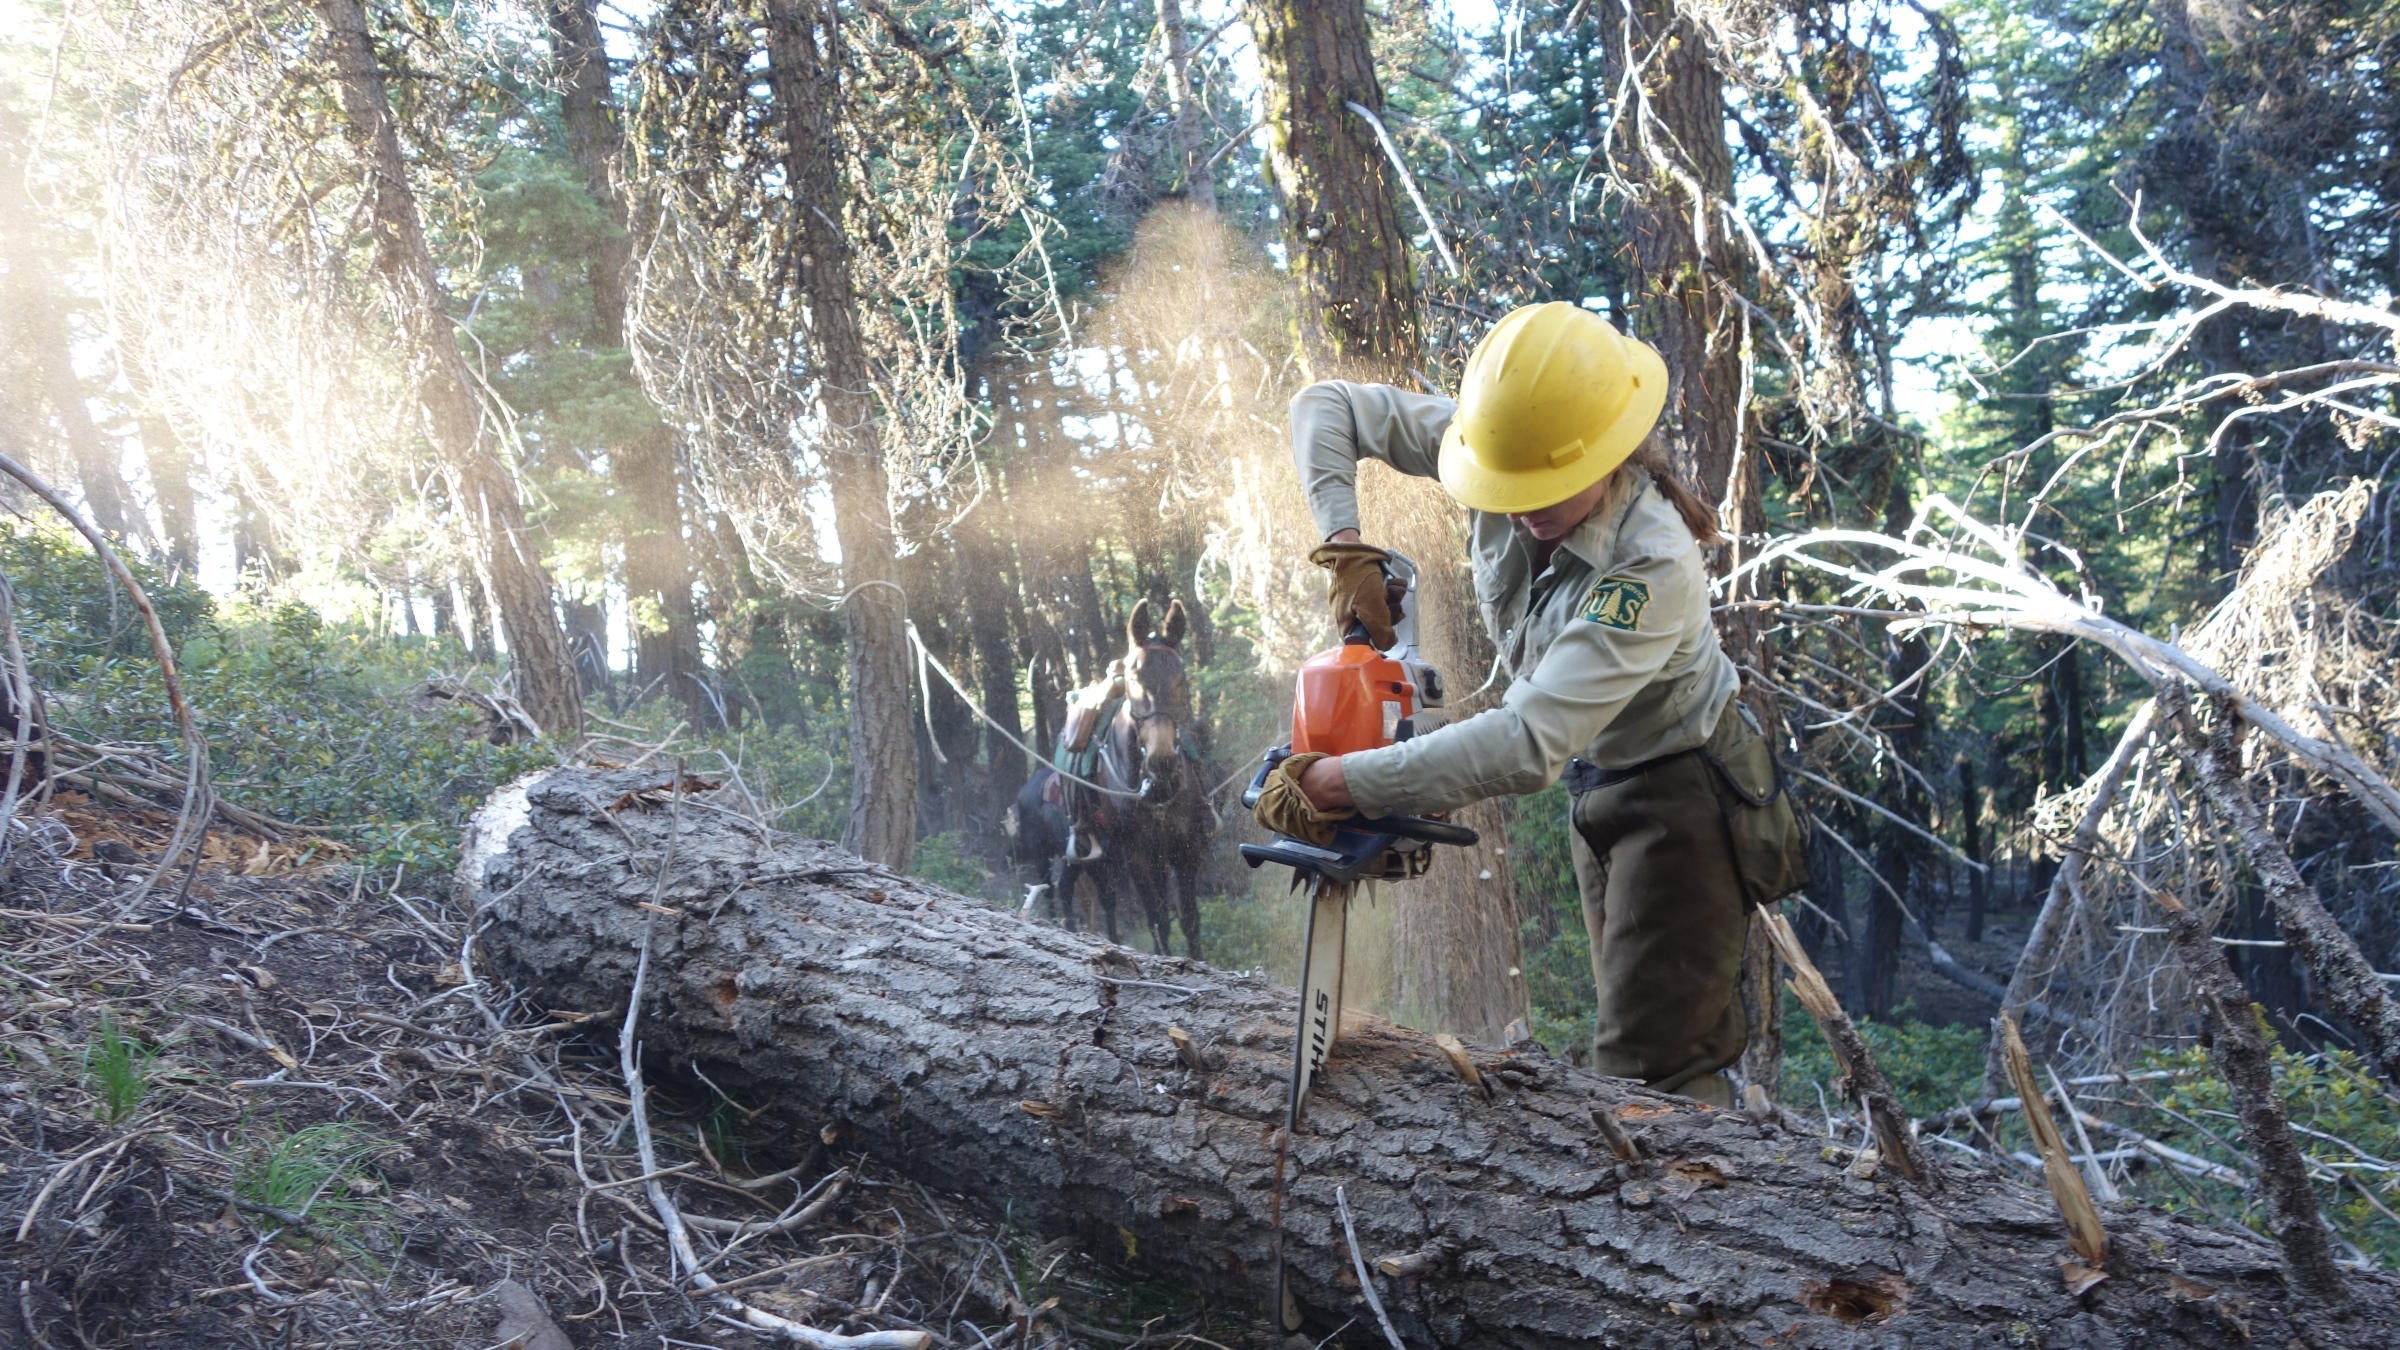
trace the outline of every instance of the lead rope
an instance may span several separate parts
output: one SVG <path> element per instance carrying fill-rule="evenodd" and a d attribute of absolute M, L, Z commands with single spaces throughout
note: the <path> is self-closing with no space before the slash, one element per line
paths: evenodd
<path fill-rule="evenodd" d="M 918 671 L 926 703 L 930 704 L 930 681 L 925 678 L 927 667 L 940 676 L 978 720 L 1039 763 L 1049 764 L 1053 772 L 1066 779 L 1106 795 L 1131 800 L 1139 799 L 1140 793 L 1112 788 L 1089 780 L 1057 766 L 1046 757 L 988 716 L 976 703 L 974 698 L 932 653 L 922 639 L 913 620 L 904 620 L 906 636 L 918 655 Z"/>

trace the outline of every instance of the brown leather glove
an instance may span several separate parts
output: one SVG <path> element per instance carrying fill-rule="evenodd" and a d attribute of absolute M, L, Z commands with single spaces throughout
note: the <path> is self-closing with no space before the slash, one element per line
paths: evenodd
<path fill-rule="evenodd" d="M 1252 811 L 1258 823 L 1271 832 L 1325 847 L 1332 841 L 1337 823 L 1356 816 L 1352 809 L 1321 810 L 1310 803 L 1300 787 L 1301 774 L 1312 764 L 1329 756 L 1319 751 L 1289 755 L 1269 776 Z"/>
<path fill-rule="evenodd" d="M 1392 556 L 1385 550 L 1360 542 L 1321 543 L 1308 556 L 1310 562 L 1330 571 L 1329 602 L 1336 633 L 1345 635 L 1353 617 L 1365 626 L 1371 642 L 1380 649 L 1392 647 L 1396 639 L 1391 595 L 1382 566 Z"/>

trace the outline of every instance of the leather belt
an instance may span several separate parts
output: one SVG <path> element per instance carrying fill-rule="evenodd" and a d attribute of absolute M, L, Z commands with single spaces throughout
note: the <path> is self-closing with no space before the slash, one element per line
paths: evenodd
<path fill-rule="evenodd" d="M 1606 769 L 1579 758 L 1571 758 L 1560 780 L 1573 796 L 1629 781 L 1675 760 L 1701 753 L 1702 746 L 1674 752 L 1623 768 Z"/>

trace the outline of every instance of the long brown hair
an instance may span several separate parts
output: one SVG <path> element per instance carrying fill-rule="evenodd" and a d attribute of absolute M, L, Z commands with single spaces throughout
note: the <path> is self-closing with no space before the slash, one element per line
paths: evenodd
<path fill-rule="evenodd" d="M 1723 541 L 1716 512 L 1680 479 L 1664 446 L 1655 437 L 1648 439 L 1612 473 L 1609 488 L 1602 498 L 1600 510 L 1612 512 L 1621 506 L 1638 481 L 1637 475 L 1647 474 L 1659 491 L 1673 506 L 1698 544 L 1713 545 Z"/>

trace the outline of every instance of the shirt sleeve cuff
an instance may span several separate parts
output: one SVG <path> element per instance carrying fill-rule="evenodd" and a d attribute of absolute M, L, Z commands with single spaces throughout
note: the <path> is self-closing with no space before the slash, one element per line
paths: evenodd
<path fill-rule="evenodd" d="M 1407 807 L 1397 771 L 1397 757 L 1388 748 L 1356 752 L 1343 756 L 1341 762 L 1345 782 L 1359 816 L 1370 818 L 1406 813 Z"/>

